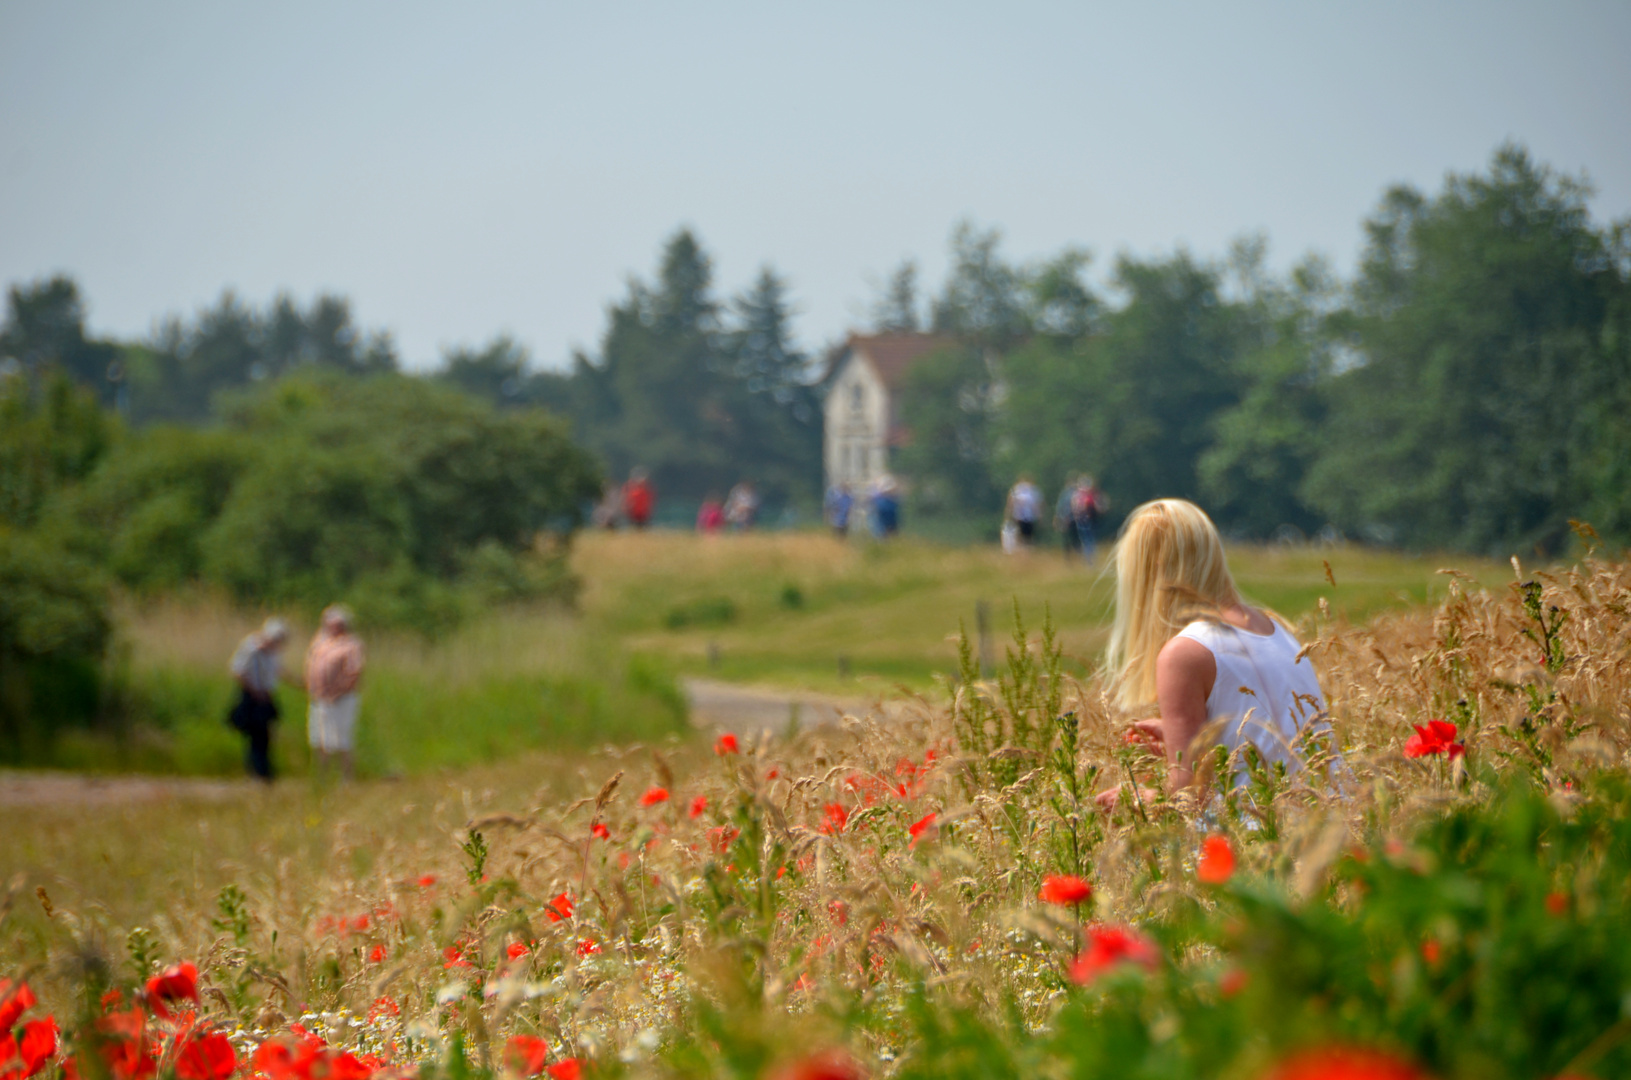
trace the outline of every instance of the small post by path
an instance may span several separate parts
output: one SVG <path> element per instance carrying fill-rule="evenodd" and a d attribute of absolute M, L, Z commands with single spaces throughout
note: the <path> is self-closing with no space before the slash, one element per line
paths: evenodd
<path fill-rule="evenodd" d="M 710 670 L 717 671 L 720 665 L 721 657 L 721 651 L 717 642 L 713 641 L 709 641 L 706 648 L 707 662 Z"/>
<path fill-rule="evenodd" d="M 980 599 L 976 604 L 977 646 L 981 678 L 990 678 L 993 673 L 993 662 L 989 626 L 989 607 L 986 601 Z"/>
<path fill-rule="evenodd" d="M 847 680 L 850 676 L 850 660 L 847 654 L 839 654 L 837 658 L 838 675 L 840 679 Z"/>

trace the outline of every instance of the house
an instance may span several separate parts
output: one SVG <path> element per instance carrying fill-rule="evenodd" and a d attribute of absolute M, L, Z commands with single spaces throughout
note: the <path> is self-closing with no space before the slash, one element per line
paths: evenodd
<path fill-rule="evenodd" d="M 909 434 L 901 423 L 900 396 L 909 372 L 918 362 L 938 350 L 953 344 L 951 337 L 905 331 L 867 335 L 852 334 L 829 358 L 824 407 L 824 465 L 827 486 L 845 481 L 857 493 L 891 469 L 890 451 L 908 442 Z"/>

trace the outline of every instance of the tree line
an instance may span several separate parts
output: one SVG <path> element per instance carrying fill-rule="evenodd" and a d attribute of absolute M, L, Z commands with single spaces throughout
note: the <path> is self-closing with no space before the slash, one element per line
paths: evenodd
<path fill-rule="evenodd" d="M 1078 471 L 1091 471 L 1121 511 L 1155 496 L 1198 500 L 1229 531 L 1246 537 L 1334 529 L 1375 542 L 1506 555 L 1560 549 L 1575 518 L 1620 543 L 1631 539 L 1631 222 L 1599 227 L 1589 218 L 1587 185 L 1536 163 L 1521 147 L 1505 146 L 1482 172 L 1451 176 L 1433 196 L 1403 185 L 1389 190 L 1365 223 L 1366 245 L 1353 281 L 1341 282 L 1319 258 L 1307 258 L 1282 277 L 1268 272 L 1262 238 L 1239 240 L 1223 259 L 1203 260 L 1183 251 L 1161 259 L 1117 258 L 1102 296 L 1085 280 L 1086 257 L 1074 250 L 1030 267 L 1003 262 L 996 235 L 964 227 L 954 238 L 952 271 L 926 322 L 963 343 L 913 370 L 902 405 L 914 440 L 899 456 L 921 510 L 990 516 L 1017 473 L 1056 485 Z M 904 271 L 885 295 L 879 325 L 915 328 L 918 310 Z"/>

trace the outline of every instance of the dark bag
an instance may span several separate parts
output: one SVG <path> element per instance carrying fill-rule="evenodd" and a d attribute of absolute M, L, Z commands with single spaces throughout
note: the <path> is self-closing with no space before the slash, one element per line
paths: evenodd
<path fill-rule="evenodd" d="M 237 702 L 228 714 L 227 721 L 230 726 L 243 733 L 248 734 L 270 724 L 278 718 L 278 711 L 275 701 L 271 700 L 262 701 L 255 698 L 246 690 L 241 690 Z"/>

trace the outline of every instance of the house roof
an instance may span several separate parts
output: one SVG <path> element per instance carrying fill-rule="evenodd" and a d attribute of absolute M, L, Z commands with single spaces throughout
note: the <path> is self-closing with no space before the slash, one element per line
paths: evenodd
<path fill-rule="evenodd" d="M 886 387 L 892 391 L 898 389 L 915 363 L 936 350 L 956 344 L 955 338 L 945 335 L 909 332 L 887 332 L 869 335 L 851 334 L 847 341 L 845 351 L 860 355 L 868 361 Z"/>

